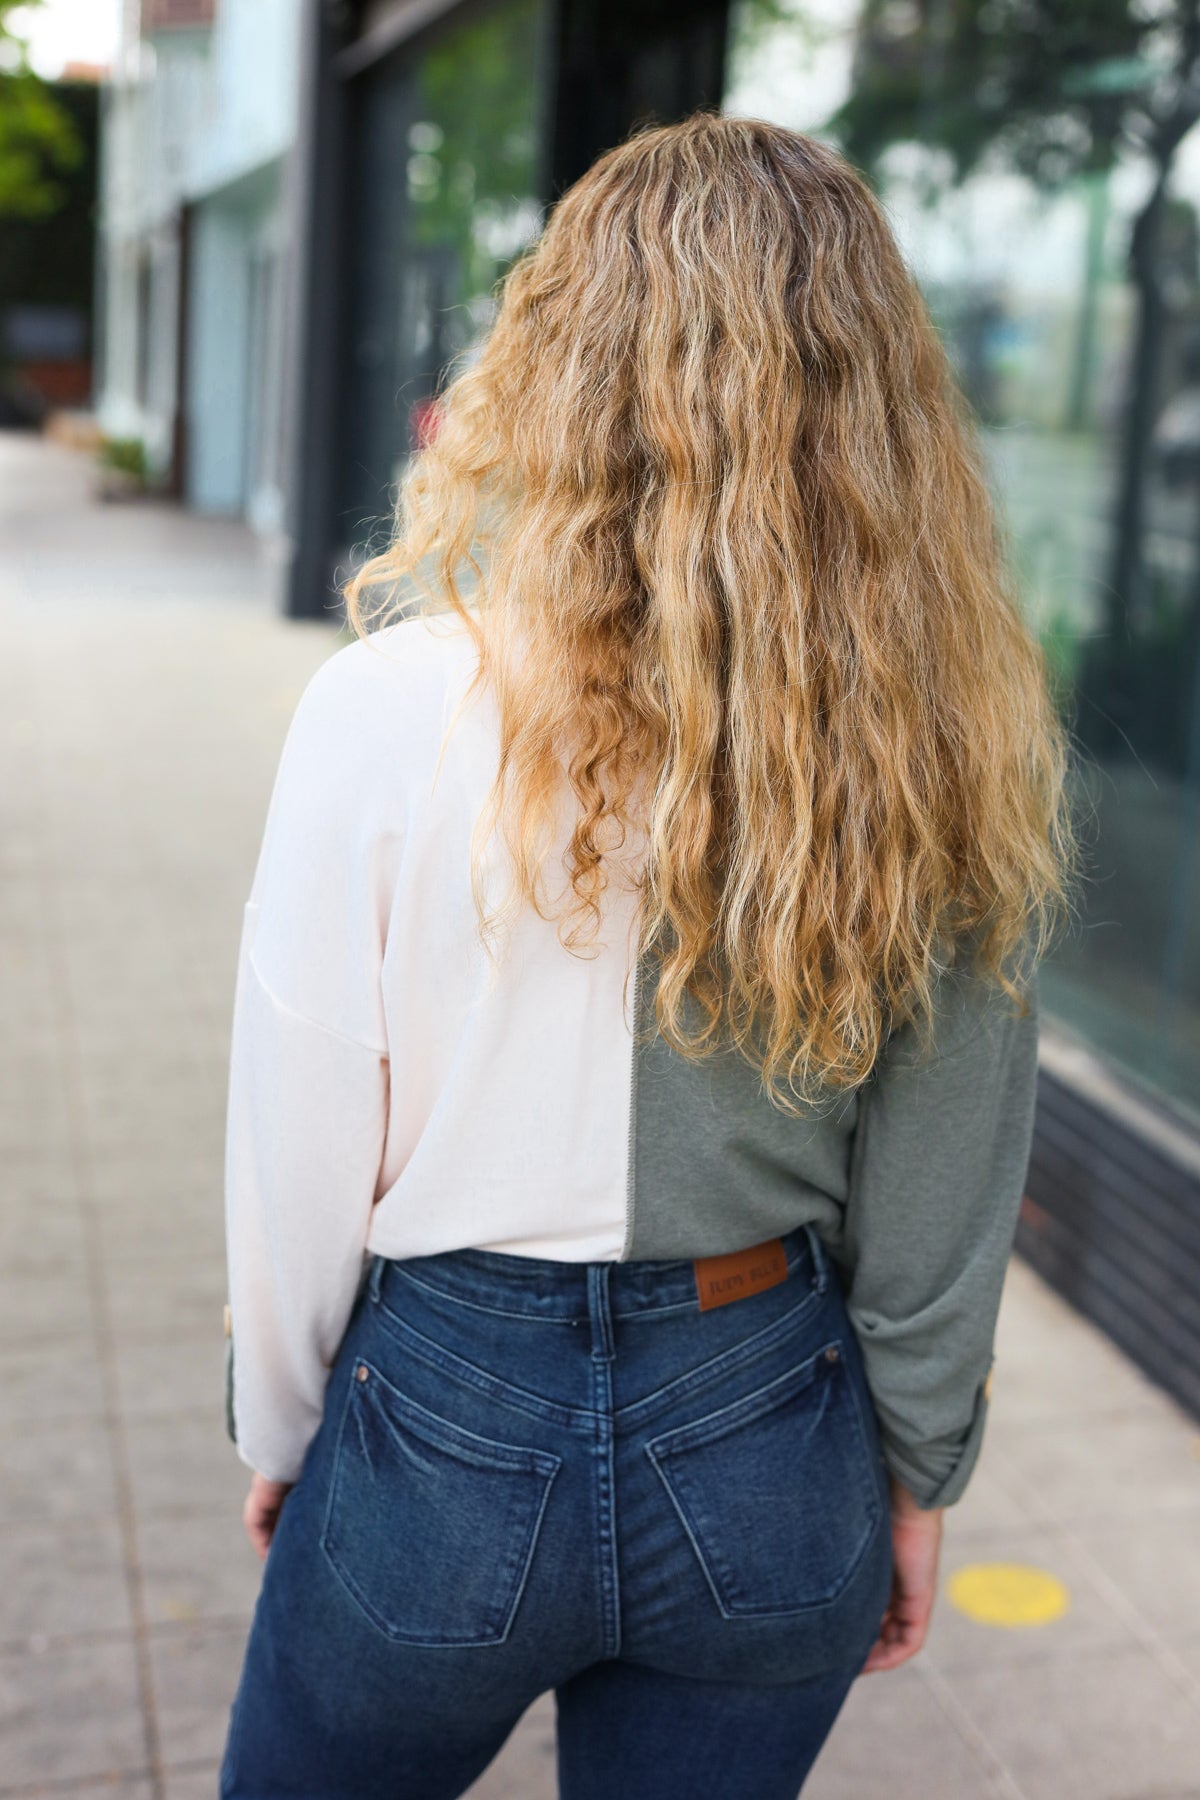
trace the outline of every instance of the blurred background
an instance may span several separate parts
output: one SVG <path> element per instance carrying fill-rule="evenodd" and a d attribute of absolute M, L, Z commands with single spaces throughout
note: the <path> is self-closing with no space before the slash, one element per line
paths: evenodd
<path fill-rule="evenodd" d="M 1088 860 L 1080 919 L 1045 968 L 1036 1141 L 997 1345 L 993 1419 L 972 1491 L 947 1519 L 947 1597 L 926 1650 L 901 1672 L 860 1682 L 811 1783 L 816 1795 L 985 1795 L 1177 1800 L 1200 1796 L 1200 804 L 1200 4 L 1192 0 L 239 0 L 0 0 L 0 956 L 4 1263 L 0 1275 L 0 1711 L 0 1796 L 47 1792 L 209 1795 L 259 1567 L 238 1537 L 244 1471 L 221 1436 L 221 1126 L 236 936 L 282 735 L 305 679 L 346 636 L 335 582 L 386 535 L 395 488 L 447 365 L 489 326 L 495 284 L 564 188 L 635 123 L 717 105 L 827 137 L 864 171 L 883 201 L 976 414 L 1021 593 L 1082 754 L 1074 777 Z M 552 1792 L 551 1713 L 539 1702 L 479 1794 Z"/>

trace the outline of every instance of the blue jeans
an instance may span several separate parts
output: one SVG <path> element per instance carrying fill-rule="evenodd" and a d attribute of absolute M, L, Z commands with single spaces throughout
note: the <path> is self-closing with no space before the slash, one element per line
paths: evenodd
<path fill-rule="evenodd" d="M 784 1238 L 788 1278 L 734 1302 L 700 1310 L 691 1262 L 567 1263 L 472 1250 L 372 1263 L 329 1379 L 324 1416 L 275 1529 L 234 1701 L 219 1782 L 225 1800 L 453 1800 L 486 1769 L 531 1701 L 555 1690 L 559 1795 L 574 1800 L 794 1800 L 877 1636 L 893 1578 L 888 1486 L 870 1394 L 836 1270 L 815 1231 L 804 1225 Z"/>

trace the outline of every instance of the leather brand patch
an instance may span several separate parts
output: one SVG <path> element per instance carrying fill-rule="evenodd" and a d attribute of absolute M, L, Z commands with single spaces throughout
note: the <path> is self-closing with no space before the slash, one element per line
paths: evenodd
<path fill-rule="evenodd" d="M 705 1310 L 753 1295 L 785 1280 L 788 1274 L 786 1253 L 781 1238 L 777 1237 L 738 1252 L 693 1259 L 693 1264 L 700 1310 Z"/>

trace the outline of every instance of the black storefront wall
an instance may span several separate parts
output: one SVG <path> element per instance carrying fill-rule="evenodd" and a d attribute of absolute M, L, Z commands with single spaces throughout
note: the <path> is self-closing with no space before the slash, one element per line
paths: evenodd
<path fill-rule="evenodd" d="M 504 0 L 403 0 L 389 8 L 307 0 L 301 103 L 291 223 L 297 250 L 290 354 L 293 466 L 290 488 L 291 560 L 284 607 L 292 617 L 341 617 L 335 592 L 348 547 L 370 545 L 387 528 L 386 492 L 403 431 L 394 392 L 411 372 L 394 368 L 383 346 L 406 280 L 430 291 L 429 316 L 443 317 L 449 276 L 434 252 L 405 242 L 390 201 L 407 153 L 405 133 L 413 115 L 412 76 L 419 58 L 457 29 L 501 13 Z M 537 101 L 536 200 L 550 205 L 599 155 L 641 121 L 669 121 L 722 100 L 729 0 L 544 0 L 542 41 L 527 80 L 546 89 Z"/>
<path fill-rule="evenodd" d="M 719 106 L 723 95 L 729 4 L 694 4 L 692 0 L 650 0 L 650 4 L 630 4 L 627 0 L 565 0 L 558 8 L 558 46 L 552 150 L 552 196 L 562 192 L 580 176 L 602 150 L 622 140 L 633 124 L 649 117 L 667 123 L 706 105 Z"/>
<path fill-rule="evenodd" d="M 382 543 L 390 530 L 395 479 L 420 437 L 422 415 L 455 355 L 477 341 L 495 282 L 510 259 L 487 242 L 506 218 L 516 240 L 526 241 L 548 193 L 555 17 L 546 0 L 493 0 L 493 4 L 456 9 L 433 31 L 364 62 L 357 46 L 346 143 L 347 293 L 338 341 L 341 448 L 334 499 L 335 549 L 344 566 Z"/>
<path fill-rule="evenodd" d="M 58 198 L 47 213 L 24 216 L 14 210 L 0 217 L 0 425 L 30 426 L 40 422 L 52 408 L 86 406 L 92 389 L 93 315 L 96 296 L 95 249 L 97 160 L 100 123 L 100 89 L 91 81 L 63 80 L 45 84 L 45 102 L 64 115 L 80 152 L 75 166 L 54 169 L 52 183 Z"/>
<path fill-rule="evenodd" d="M 1043 1053 L 1030 1167 L 1015 1242 L 1016 1251 L 1062 1296 L 1096 1325 L 1156 1383 L 1200 1420 L 1200 1148 L 1152 1095 L 1135 1095 L 1108 1071 L 1104 1084 L 1123 1088 L 1116 1096 L 1095 1095 L 1061 1071 L 1048 1067 Z"/>

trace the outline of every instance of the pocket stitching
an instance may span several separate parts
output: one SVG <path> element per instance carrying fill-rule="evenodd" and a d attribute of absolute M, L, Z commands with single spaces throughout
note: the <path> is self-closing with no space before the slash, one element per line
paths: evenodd
<path fill-rule="evenodd" d="M 820 1596 L 791 1605 L 738 1603 L 725 1599 L 718 1584 L 718 1574 L 729 1591 L 736 1585 L 718 1549 L 704 1546 L 682 1493 L 676 1491 L 665 1466 L 675 1452 L 685 1452 L 715 1441 L 735 1428 L 773 1411 L 812 1386 L 826 1349 L 836 1344 L 842 1355 L 842 1371 L 849 1383 L 855 1436 L 865 1470 L 870 1461 L 870 1448 L 863 1427 L 861 1406 L 845 1358 L 845 1343 L 835 1337 L 802 1364 L 753 1393 L 684 1426 L 677 1427 L 644 1445 L 645 1452 L 678 1516 L 721 1615 L 728 1620 L 777 1618 L 803 1615 L 835 1603 L 850 1585 L 877 1533 L 882 1512 L 876 1484 L 872 1486 L 866 1529 L 849 1565 L 839 1576 L 835 1586 Z M 770 1402 L 764 1399 L 775 1390 Z"/>
<path fill-rule="evenodd" d="M 533 1447 L 507 1445 L 469 1433 L 419 1406 L 368 1363 L 374 1378 L 401 1401 L 402 1408 L 413 1408 L 445 1429 L 449 1440 L 454 1431 L 463 1431 L 464 1439 L 492 1446 L 505 1455 L 524 1459 L 517 1463 L 503 1462 L 499 1472 L 532 1474 L 540 1478 L 541 1494 L 523 1538 L 514 1553 L 510 1591 L 499 1606 L 500 1628 L 469 1635 L 417 1635 L 394 1626 L 378 1609 L 347 1567 L 337 1560 L 337 1541 L 333 1526 L 334 1503 L 338 1492 L 351 1405 L 367 1397 L 356 1392 L 362 1384 L 351 1374 L 334 1447 L 329 1487 L 318 1542 L 329 1568 L 360 1610 L 390 1641 L 420 1647 L 474 1647 L 501 1643 L 508 1637 L 527 1583 L 550 1491 L 562 1465 L 562 1457 Z M 455 1443 L 453 1450 L 433 1439 L 434 1446 L 447 1454 L 459 1455 L 460 1445 Z M 471 1466 L 497 1468 L 475 1454 L 469 1458 Z M 358 1357 L 354 1366 L 366 1359 Z"/>
<path fill-rule="evenodd" d="M 835 1344 L 841 1349 L 840 1340 L 830 1339 L 802 1362 L 754 1390 L 697 1419 L 675 1427 L 648 1442 L 647 1447 L 668 1456 L 680 1450 L 695 1448 L 718 1437 L 738 1423 L 746 1422 L 773 1410 L 794 1393 L 799 1394 L 812 1385 L 816 1378 L 820 1362 L 827 1350 Z"/>
<path fill-rule="evenodd" d="M 506 1406 L 541 1420 L 568 1426 L 574 1423 L 576 1415 L 569 1407 L 503 1381 L 428 1338 L 407 1320 L 390 1310 L 381 1299 L 377 1304 L 377 1323 L 386 1337 L 439 1374 L 449 1376 L 470 1392 L 501 1400 Z"/>
<path fill-rule="evenodd" d="M 640 1427 L 692 1394 L 716 1385 L 729 1375 L 738 1373 L 775 1350 L 803 1321 L 808 1312 L 815 1310 L 821 1299 L 821 1292 L 815 1284 L 785 1313 L 725 1350 L 717 1353 L 642 1399 L 623 1408 L 621 1414 L 622 1428 Z"/>
<path fill-rule="evenodd" d="M 553 1453 L 531 1447 L 512 1445 L 483 1436 L 440 1416 L 413 1399 L 396 1386 L 369 1357 L 358 1355 L 354 1364 L 370 1369 L 372 1379 L 396 1400 L 407 1429 L 415 1436 L 450 1454 L 460 1454 L 474 1466 L 500 1468 L 519 1472 L 531 1470 L 546 1476 L 555 1473 L 563 1460 Z"/>

